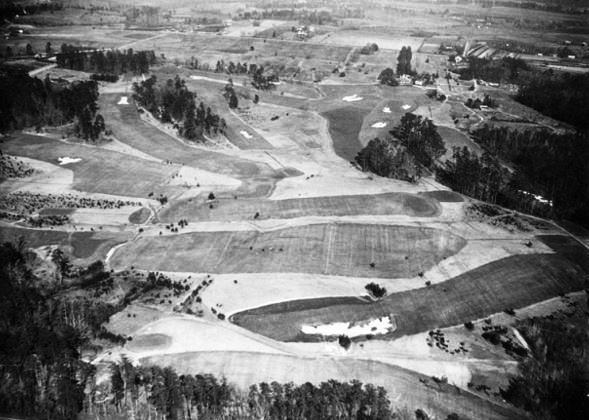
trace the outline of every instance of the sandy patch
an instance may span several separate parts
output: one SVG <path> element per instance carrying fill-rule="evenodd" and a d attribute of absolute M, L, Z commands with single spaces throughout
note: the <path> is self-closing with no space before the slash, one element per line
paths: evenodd
<path fill-rule="evenodd" d="M 67 164 L 80 162 L 83 159 L 79 158 L 62 157 L 58 158 L 59 164 L 60 165 L 67 165 Z"/>
<path fill-rule="evenodd" d="M 382 111 L 384 113 L 390 113 L 392 112 L 390 108 L 391 107 L 384 107 Z"/>
<path fill-rule="evenodd" d="M 251 139 L 253 136 L 246 131 L 241 129 L 240 134 L 247 139 Z"/>
<path fill-rule="evenodd" d="M 341 99 L 346 102 L 354 102 L 363 100 L 364 99 L 356 94 L 353 95 L 344 97 Z"/>
<path fill-rule="evenodd" d="M 128 98 L 127 96 L 122 96 L 117 104 L 118 105 L 129 105 Z"/>
<path fill-rule="evenodd" d="M 355 337 L 370 334 L 385 334 L 394 331 L 396 327 L 390 316 L 371 320 L 367 323 L 361 323 L 339 322 L 327 324 L 322 324 L 315 326 L 302 324 L 301 331 L 305 334 L 313 335 L 334 336 L 345 335 L 349 337 Z"/>
<path fill-rule="evenodd" d="M 400 107 L 404 110 L 407 110 L 411 108 L 411 105 L 407 104 L 405 104 Z"/>
<path fill-rule="evenodd" d="M 383 128 L 387 126 L 387 123 L 383 122 L 377 122 L 373 124 L 370 126 L 373 128 Z"/>
<path fill-rule="evenodd" d="M 120 208 L 109 209 L 85 208 L 76 209 L 70 217 L 73 224 L 80 225 L 104 226 L 108 225 L 113 226 L 129 225 L 129 216 L 139 208 L 135 206 L 124 206 Z"/>

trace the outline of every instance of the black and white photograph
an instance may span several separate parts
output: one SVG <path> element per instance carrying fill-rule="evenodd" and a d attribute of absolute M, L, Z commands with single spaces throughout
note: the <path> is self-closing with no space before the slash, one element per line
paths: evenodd
<path fill-rule="evenodd" d="M 589 0 L 0 0 L 0 420 L 588 420 L 589 412 Z"/>

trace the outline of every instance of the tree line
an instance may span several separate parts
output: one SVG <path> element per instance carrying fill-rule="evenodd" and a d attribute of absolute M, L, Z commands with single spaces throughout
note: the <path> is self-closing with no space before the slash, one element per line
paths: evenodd
<path fill-rule="evenodd" d="M 149 72 L 149 67 L 155 64 L 157 61 L 154 51 L 133 51 L 133 49 L 127 49 L 126 51 L 112 50 L 103 51 L 101 50 L 95 50 L 89 51 L 83 47 L 75 46 L 66 44 L 62 44 L 60 52 L 56 54 L 56 59 L 58 66 L 79 71 L 119 75 L 129 72 L 135 74 L 144 74 Z"/>
<path fill-rule="evenodd" d="M 300 385 L 289 383 L 267 382 L 251 385 L 247 393 L 242 393 L 222 379 L 209 374 L 179 374 L 171 367 L 145 366 L 135 367 L 124 357 L 120 364 L 112 364 L 111 369 L 111 388 L 105 391 L 114 396 L 112 401 L 88 405 L 87 411 L 99 417 L 102 412 L 106 416 L 125 413 L 132 418 L 160 418 L 173 419 L 200 418 L 259 419 L 263 418 L 280 419 L 312 419 L 329 418 L 352 419 L 394 419 L 386 389 L 357 381 L 343 382 L 332 380 L 315 385 L 308 382 Z"/>
<path fill-rule="evenodd" d="M 133 99 L 142 107 L 163 123 L 172 123 L 180 135 L 189 140 L 196 141 L 203 140 L 205 134 L 212 134 L 223 133 L 227 126 L 225 120 L 215 113 L 201 101 L 197 107 L 195 100 L 196 94 L 189 91 L 184 80 L 177 76 L 173 79 L 168 79 L 164 84 L 158 84 L 156 76 L 152 76 L 143 82 L 133 84 Z"/>
<path fill-rule="evenodd" d="M 16 71 L 4 70 L 0 75 L 0 95 L 3 99 L 0 103 L 0 131 L 3 132 L 31 127 L 39 129 L 44 125 L 58 126 L 74 122 L 74 133 L 85 140 L 95 141 L 105 129 L 104 119 L 97 111 L 98 87 L 96 81 L 77 81 L 70 84 L 53 83 L 48 76 L 42 81 L 37 78 L 32 78 L 25 72 L 21 70 Z"/>

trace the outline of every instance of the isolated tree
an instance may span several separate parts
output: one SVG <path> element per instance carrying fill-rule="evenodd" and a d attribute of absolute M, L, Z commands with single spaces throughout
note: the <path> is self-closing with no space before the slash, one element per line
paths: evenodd
<path fill-rule="evenodd" d="M 29 43 L 27 43 L 26 48 L 26 55 L 30 56 L 34 55 L 34 52 L 31 44 Z"/>
<path fill-rule="evenodd" d="M 238 99 L 234 91 L 232 93 L 229 99 L 229 107 L 233 109 L 237 108 L 238 106 Z"/>
<path fill-rule="evenodd" d="M 46 43 L 45 51 L 47 55 L 51 55 L 52 54 L 52 50 L 51 43 L 49 42 Z"/>
<path fill-rule="evenodd" d="M 411 66 L 412 52 L 410 46 L 406 47 L 404 45 L 398 55 L 397 62 L 397 74 L 401 75 L 404 74 L 412 74 Z"/>
<path fill-rule="evenodd" d="M 395 77 L 394 70 L 390 68 L 386 68 L 379 74 L 378 79 L 381 84 L 391 86 L 398 86 L 398 82 Z"/>

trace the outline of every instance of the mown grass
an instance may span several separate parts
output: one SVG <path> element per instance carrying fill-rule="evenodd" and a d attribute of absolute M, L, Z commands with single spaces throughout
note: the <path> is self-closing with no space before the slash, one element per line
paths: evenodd
<path fill-rule="evenodd" d="M 439 209 L 436 200 L 425 196 L 403 193 L 385 193 L 387 194 L 338 196 L 277 200 L 247 199 L 235 198 L 231 195 L 227 197 L 219 196 L 213 207 L 203 199 L 189 199 L 173 203 L 159 214 L 160 221 L 175 222 L 181 219 L 200 221 L 205 220 L 253 220 L 257 213 L 256 219 L 284 219 L 309 216 L 381 215 L 394 215 L 398 214 L 419 217 L 430 217 L 439 214 Z"/>
<path fill-rule="evenodd" d="M 320 308 L 313 302 L 309 302 L 310 307 L 304 308 L 304 302 L 297 302 L 297 310 L 277 313 L 272 308 L 256 309 L 265 315 L 245 311 L 234 315 L 233 320 L 238 325 L 271 338 L 283 341 L 299 341 L 314 340 L 318 338 L 304 335 L 300 331 L 302 324 L 325 323 L 348 321 L 360 321 L 393 314 L 398 328 L 388 336 L 397 337 L 434 329 L 456 325 L 502 311 L 506 308 L 520 308 L 586 287 L 586 269 L 574 263 L 565 256 L 556 254 L 532 254 L 508 257 L 485 265 L 444 282 L 427 287 L 393 294 L 377 302 L 369 304 L 364 303 L 337 305 L 326 305 Z M 585 250 L 585 259 L 589 257 Z"/>
<path fill-rule="evenodd" d="M 199 232 L 140 238 L 118 249 L 112 257 L 111 265 L 120 268 L 133 266 L 147 270 L 203 272 L 208 273 L 236 273 L 287 272 L 386 278 L 413 277 L 435 265 L 444 258 L 456 254 L 465 244 L 464 239 L 441 230 L 417 227 L 364 224 L 339 224 L 315 224 L 281 229 L 268 232 L 248 231 L 218 232 Z"/>

